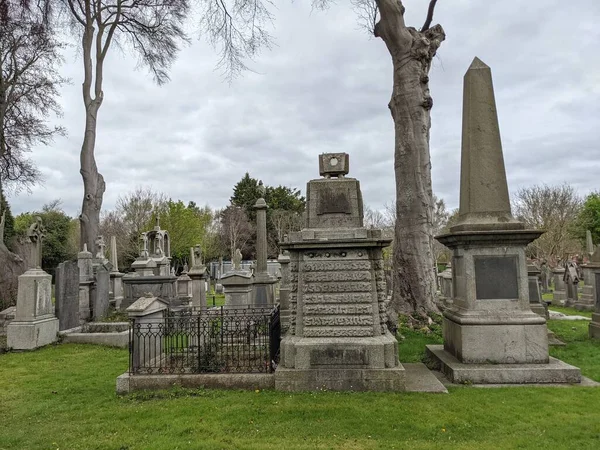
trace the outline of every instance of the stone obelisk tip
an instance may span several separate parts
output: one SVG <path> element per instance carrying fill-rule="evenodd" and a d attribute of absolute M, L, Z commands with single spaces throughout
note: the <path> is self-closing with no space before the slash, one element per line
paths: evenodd
<path fill-rule="evenodd" d="M 490 69 L 490 67 L 477 57 L 475 57 L 472 62 L 468 70 L 483 69 Z"/>
<path fill-rule="evenodd" d="M 459 222 L 451 228 L 451 232 L 461 231 L 524 229 L 524 225 L 513 218 L 511 211 L 499 126 L 492 80 L 491 69 L 476 56 L 464 77 L 461 165 L 461 176 Z"/>

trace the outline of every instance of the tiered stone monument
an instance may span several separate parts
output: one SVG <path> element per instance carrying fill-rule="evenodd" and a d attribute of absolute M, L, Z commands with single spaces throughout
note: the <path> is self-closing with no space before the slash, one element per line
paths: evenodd
<path fill-rule="evenodd" d="M 581 378 L 579 369 L 549 357 L 546 319 L 530 309 L 525 246 L 541 235 L 542 231 L 526 229 L 524 224 L 512 218 L 490 68 L 476 57 L 464 77 L 463 126 L 461 164 L 460 204 L 458 223 L 450 228 L 450 233 L 435 238 L 453 251 L 453 302 L 443 313 L 444 346 L 432 345 L 427 346 L 429 356 L 440 364 L 442 370 L 450 380 L 456 383 L 470 382 L 476 384 L 501 383 L 538 383 L 579 382 Z"/>
<path fill-rule="evenodd" d="M 346 153 L 320 154 L 320 174 L 325 178 L 308 181 L 305 226 L 301 231 L 292 233 L 281 248 L 289 250 L 291 279 L 289 328 L 281 343 L 281 358 L 275 374 L 276 389 L 289 391 L 326 389 L 333 390 L 403 390 L 405 386 L 405 370 L 398 360 L 398 343 L 387 329 L 386 296 L 382 250 L 391 243 L 379 229 L 368 229 L 363 226 L 363 204 L 359 180 L 344 177 L 348 173 L 349 159 Z"/>
<path fill-rule="evenodd" d="M 574 305 L 575 308 L 582 311 L 594 311 L 596 302 L 596 292 L 595 273 L 600 270 L 600 246 L 598 246 L 594 252 L 590 256 L 588 263 L 582 266 L 584 282 L 583 291 L 579 299 Z M 591 241 L 591 236 L 589 238 Z"/>
<path fill-rule="evenodd" d="M 91 297 L 92 317 L 93 321 L 101 321 L 108 315 L 110 303 L 110 272 L 112 268 L 110 261 L 106 257 L 106 245 L 103 236 L 99 235 L 96 239 L 96 244 L 97 252 L 92 261 L 95 282 L 92 286 Z"/>
<path fill-rule="evenodd" d="M 91 319 L 91 306 L 92 290 L 94 286 L 93 260 L 92 253 L 88 251 L 86 242 L 85 244 L 84 242 L 82 251 L 78 253 L 77 263 L 79 270 L 79 311 L 80 321 L 87 321 Z"/>
<path fill-rule="evenodd" d="M 149 293 L 167 302 L 171 307 L 176 309 L 181 307 L 177 294 L 177 277 L 171 274 L 170 267 L 170 244 L 168 232 L 161 229 L 157 218 L 156 225 L 152 231 L 140 233 L 140 253 L 131 266 L 134 271 L 124 275 L 122 279 L 123 284 L 124 296 L 121 308 L 127 308 L 138 299 Z"/>
<path fill-rule="evenodd" d="M 116 309 L 120 309 L 121 304 L 123 300 L 123 292 L 122 277 L 125 275 L 119 271 L 118 260 L 116 236 L 111 236 L 110 249 L 110 261 L 112 268 L 110 272 L 110 302 L 114 305 Z"/>
<path fill-rule="evenodd" d="M 259 188 L 261 195 L 254 206 L 256 210 L 257 216 L 256 263 L 253 278 L 253 303 L 256 305 L 270 305 L 274 304 L 275 295 L 274 288 L 277 279 L 269 274 L 267 267 L 267 226 L 266 217 L 267 205 L 264 198 L 266 190 L 261 181 L 259 181 Z"/>
<path fill-rule="evenodd" d="M 35 222 L 29 227 L 28 236 L 30 241 L 31 255 L 30 261 L 35 264 L 23 274 L 18 277 L 18 287 L 16 311 L 14 320 L 7 327 L 7 346 L 15 350 L 31 350 L 51 343 L 56 341 L 59 328 L 59 321 L 55 314 L 55 310 L 52 301 L 52 289 L 51 285 L 52 277 L 41 268 L 42 244 L 45 231 L 40 217 L 37 217 Z"/>
<path fill-rule="evenodd" d="M 207 307 L 206 290 L 206 282 L 207 274 L 206 267 L 203 263 L 202 258 L 202 251 L 201 247 L 198 243 L 196 246 L 190 249 L 190 259 L 191 267 L 188 273 L 188 275 L 191 280 L 191 303 L 193 307 Z"/>
<path fill-rule="evenodd" d="M 236 249 L 232 261 L 233 265 L 231 271 L 225 273 L 221 278 L 221 283 L 224 289 L 225 301 L 225 306 L 231 306 L 235 307 L 240 306 L 248 306 L 252 304 L 253 288 L 252 274 L 248 271 L 241 268 L 242 255 L 240 249 Z"/>

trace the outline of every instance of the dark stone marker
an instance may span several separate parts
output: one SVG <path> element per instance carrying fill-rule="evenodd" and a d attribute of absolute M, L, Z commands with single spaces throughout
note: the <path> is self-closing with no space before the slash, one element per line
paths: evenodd
<path fill-rule="evenodd" d="M 319 194 L 317 215 L 337 213 L 350 214 L 352 213 L 349 199 L 349 192 L 347 187 L 337 189 L 333 188 L 322 188 Z"/>
<path fill-rule="evenodd" d="M 59 330 L 67 330 L 79 326 L 79 268 L 76 261 L 66 261 L 58 265 L 56 272 L 55 285 L 56 315 L 59 320 Z"/>
<path fill-rule="evenodd" d="M 595 297 L 596 295 L 595 302 L 595 311 L 596 313 L 600 313 L 600 273 L 595 273 Z"/>
<path fill-rule="evenodd" d="M 515 299 L 519 298 L 518 287 L 517 261 L 516 256 L 497 257 L 492 256 L 488 257 L 475 257 L 474 262 L 475 270 L 476 292 L 476 298 L 481 300 L 494 299 Z"/>
<path fill-rule="evenodd" d="M 109 309 L 109 290 L 110 278 L 109 271 L 102 265 L 96 269 L 96 284 L 93 307 L 93 321 L 101 321 L 107 317 Z"/>

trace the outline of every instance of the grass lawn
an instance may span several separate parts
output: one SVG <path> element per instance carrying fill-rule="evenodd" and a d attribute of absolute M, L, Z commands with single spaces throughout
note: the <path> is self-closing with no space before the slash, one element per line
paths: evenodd
<path fill-rule="evenodd" d="M 492 449 L 507 448 L 600 449 L 600 388 L 534 388 L 520 387 L 493 389 L 452 387 L 449 395 L 408 393 L 343 393 L 325 392 L 288 394 L 274 391 L 174 390 L 119 397 L 115 395 L 115 378 L 127 369 L 127 350 L 70 344 L 51 346 L 29 353 L 0 354 L 0 449 L 283 449 Z M 587 341 L 587 321 L 564 322 L 552 321 L 549 326 L 568 346 L 551 350 L 553 355 L 581 367 L 584 374 L 600 381 L 600 344 Z M 429 334 L 403 329 L 400 350 L 402 362 L 420 361 L 425 343 L 441 342 L 438 332 Z"/>

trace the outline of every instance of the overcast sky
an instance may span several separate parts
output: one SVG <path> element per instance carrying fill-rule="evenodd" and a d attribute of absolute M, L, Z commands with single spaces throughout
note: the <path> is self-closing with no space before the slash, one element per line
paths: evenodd
<path fill-rule="evenodd" d="M 140 186 L 149 186 L 174 198 L 222 208 L 227 204 L 234 185 L 246 172 L 270 185 L 285 185 L 304 189 L 308 180 L 318 177 L 318 154 L 343 151 L 350 154 L 350 176 L 360 179 L 365 204 L 379 210 L 395 196 L 393 164 L 394 138 L 393 123 L 387 107 L 392 87 L 391 60 L 383 42 L 360 31 L 349 1 L 343 0 L 326 11 L 312 11 L 307 1 L 292 2 L 279 1 L 273 32 L 278 46 L 261 54 L 250 64 L 256 73 L 246 73 L 229 86 L 214 69 L 219 57 L 207 43 L 197 39 L 181 52 L 171 71 L 171 82 L 158 88 L 144 68 L 136 69 L 136 58 L 113 48 L 105 69 L 104 101 L 99 113 L 96 157 L 107 186 L 103 207 L 112 210 L 118 197 Z M 433 20 L 444 27 L 447 37 L 432 65 L 430 86 L 433 99 L 431 142 L 433 190 L 451 209 L 458 206 L 461 129 L 462 76 L 476 55 L 492 68 L 510 192 L 538 183 L 573 185 L 583 195 L 600 188 L 600 108 L 600 0 L 505 0 L 501 2 L 474 0 L 440 0 Z M 79 214 L 83 189 L 79 168 L 79 153 L 83 134 L 84 114 L 81 96 L 82 64 L 74 48 L 67 53 L 62 73 L 74 81 L 62 91 L 63 119 L 68 135 L 48 147 L 36 148 L 32 155 L 45 179 L 44 184 L 10 198 L 13 214 L 38 209 L 44 204 L 59 197 L 67 214 Z M 419 27 L 423 24 L 428 0 L 405 0 L 407 24 Z"/>

